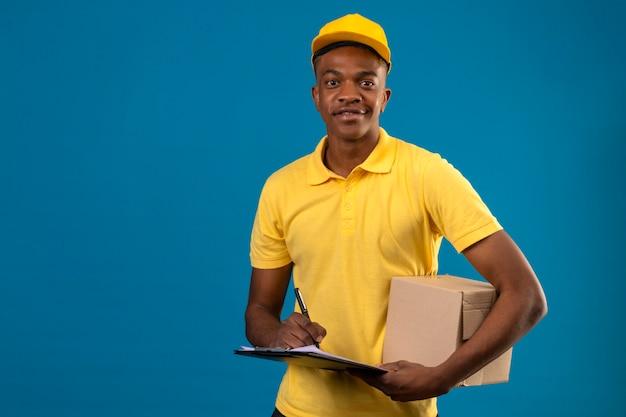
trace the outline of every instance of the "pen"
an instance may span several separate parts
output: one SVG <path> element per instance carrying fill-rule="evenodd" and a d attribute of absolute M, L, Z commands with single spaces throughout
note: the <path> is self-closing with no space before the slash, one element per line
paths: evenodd
<path fill-rule="evenodd" d="M 301 311 L 304 316 L 310 320 L 310 317 L 308 313 L 308 310 L 305 303 L 304 302 L 302 295 L 299 289 L 300 288 L 294 288 L 295 295 Z M 319 348 L 319 344 L 315 341 L 315 346 Z"/>

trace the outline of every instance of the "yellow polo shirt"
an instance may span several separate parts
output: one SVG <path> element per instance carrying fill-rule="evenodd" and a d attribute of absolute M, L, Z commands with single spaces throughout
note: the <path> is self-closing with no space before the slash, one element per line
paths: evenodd
<path fill-rule="evenodd" d="M 293 285 L 300 287 L 305 297 L 311 318 L 327 329 L 327 335 L 320 346 L 323 350 L 370 364 L 381 363 L 390 281 L 390 277 L 437 274 L 437 257 L 442 237 L 446 237 L 459 252 L 502 228 L 470 184 L 453 166 L 436 154 L 390 136 L 381 127 L 379 142 L 369 157 L 346 178 L 336 175 L 323 165 L 323 152 L 326 145 L 326 136 L 321 140 L 313 153 L 295 161 L 271 175 L 262 190 L 251 236 L 250 262 L 254 268 L 272 269 L 294 262 Z M 340 372 L 288 366 L 277 396 L 276 407 L 288 417 L 341 416 L 436 416 L 436 399 L 404 403 L 395 402 L 360 380 Z"/>

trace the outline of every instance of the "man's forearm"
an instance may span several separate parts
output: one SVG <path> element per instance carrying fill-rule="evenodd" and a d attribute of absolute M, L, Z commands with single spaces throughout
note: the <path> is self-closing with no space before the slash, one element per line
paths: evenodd
<path fill-rule="evenodd" d="M 256 306 L 257 307 L 252 306 L 247 309 L 245 314 L 246 330 L 246 336 L 250 343 L 256 346 L 271 347 L 276 339 L 276 336 L 280 327 L 280 320 L 262 307 Z"/>
<path fill-rule="evenodd" d="M 528 333 L 541 319 L 545 315 L 547 310 L 543 293 L 539 289 L 535 290 L 530 289 L 523 292 L 501 293 L 489 314 L 477 332 L 442 365 L 442 370 L 450 379 L 450 383 L 456 384 L 473 374 L 498 357 Z"/>

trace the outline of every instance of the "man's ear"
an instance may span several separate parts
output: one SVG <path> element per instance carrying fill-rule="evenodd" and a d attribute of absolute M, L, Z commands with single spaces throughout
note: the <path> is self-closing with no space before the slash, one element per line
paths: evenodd
<path fill-rule="evenodd" d="M 311 91 L 313 100 L 316 108 L 319 113 L 320 108 L 319 105 L 319 91 L 317 85 L 316 85 L 312 87 Z"/>
<path fill-rule="evenodd" d="M 391 89 L 387 88 L 386 87 L 383 93 L 383 101 L 381 105 L 381 113 L 384 113 L 385 108 L 390 99 L 392 93 Z"/>

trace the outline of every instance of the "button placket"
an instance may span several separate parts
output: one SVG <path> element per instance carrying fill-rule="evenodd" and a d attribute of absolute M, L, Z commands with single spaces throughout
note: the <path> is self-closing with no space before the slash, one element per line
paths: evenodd
<path fill-rule="evenodd" d="M 354 231 L 355 227 L 355 209 L 356 205 L 355 190 L 355 185 L 354 180 L 347 179 L 342 192 L 342 204 L 341 208 L 342 212 L 342 231 L 348 233 Z"/>

